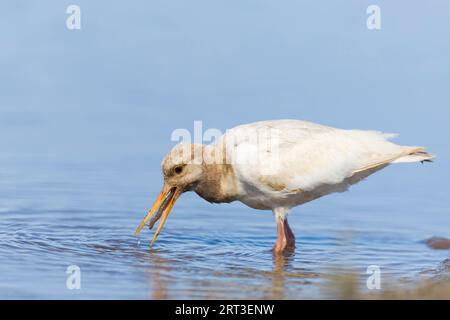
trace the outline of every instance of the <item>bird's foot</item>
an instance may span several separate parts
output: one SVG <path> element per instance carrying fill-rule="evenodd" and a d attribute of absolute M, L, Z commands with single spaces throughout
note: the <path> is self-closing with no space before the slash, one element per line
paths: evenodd
<path fill-rule="evenodd" d="M 273 252 L 276 253 L 282 253 L 286 251 L 292 251 L 295 247 L 295 237 L 291 229 L 290 228 L 286 218 L 282 219 L 280 218 L 277 223 L 277 239 L 273 248 Z"/>

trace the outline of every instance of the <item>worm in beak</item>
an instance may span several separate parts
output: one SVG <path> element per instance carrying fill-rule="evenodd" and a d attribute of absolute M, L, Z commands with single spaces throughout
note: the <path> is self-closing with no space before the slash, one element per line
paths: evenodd
<path fill-rule="evenodd" d="M 146 223 L 152 218 L 149 225 L 149 228 L 152 229 L 155 223 L 160 219 L 161 220 L 150 244 L 150 249 L 154 243 L 162 229 L 167 218 L 175 202 L 181 194 L 176 187 L 164 187 L 161 191 L 155 202 L 152 207 L 135 232 L 134 236 L 137 236 Z M 152 217 L 156 210 L 158 210 L 153 218 Z"/>

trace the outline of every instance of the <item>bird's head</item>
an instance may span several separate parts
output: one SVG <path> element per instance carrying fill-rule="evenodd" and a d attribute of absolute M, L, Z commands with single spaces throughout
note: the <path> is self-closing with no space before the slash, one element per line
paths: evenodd
<path fill-rule="evenodd" d="M 160 193 L 152 207 L 135 232 L 135 237 L 150 219 L 156 211 L 156 213 L 150 222 L 149 226 L 150 230 L 158 220 L 162 217 L 157 230 L 154 235 L 150 246 L 152 246 L 159 234 L 175 202 L 182 193 L 188 191 L 193 190 L 202 179 L 204 174 L 203 159 L 203 146 L 198 144 L 178 144 L 165 156 L 161 164 L 164 181 L 163 187 Z"/>
<path fill-rule="evenodd" d="M 162 172 L 164 179 L 164 185 L 171 188 L 175 188 L 181 193 L 192 190 L 199 183 L 203 176 L 204 171 L 203 162 L 203 146 L 198 144 L 178 144 L 165 156 L 161 164 Z"/>

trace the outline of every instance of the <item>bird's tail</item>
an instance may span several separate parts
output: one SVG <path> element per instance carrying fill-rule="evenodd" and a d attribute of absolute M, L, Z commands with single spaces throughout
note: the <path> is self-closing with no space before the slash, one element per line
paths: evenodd
<path fill-rule="evenodd" d="M 397 163 L 416 162 L 431 162 L 435 157 L 435 156 L 427 152 L 426 152 L 424 147 L 405 147 L 404 152 L 405 153 L 390 163 Z"/>

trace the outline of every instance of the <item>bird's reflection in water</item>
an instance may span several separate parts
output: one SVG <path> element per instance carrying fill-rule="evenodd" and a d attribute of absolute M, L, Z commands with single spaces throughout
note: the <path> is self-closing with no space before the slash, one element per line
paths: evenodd
<path fill-rule="evenodd" d="M 205 263 L 196 256 L 186 255 L 168 258 L 167 256 L 170 252 L 152 250 L 149 254 L 148 267 L 149 299 L 168 299 L 184 297 L 202 299 L 228 299 L 232 298 L 249 299 L 289 299 L 298 288 L 308 284 L 311 279 L 317 276 L 317 273 L 307 269 L 295 267 L 294 250 L 286 251 L 282 253 L 263 253 L 264 260 L 272 256 L 272 267 L 267 270 L 258 269 L 259 265 L 253 264 L 246 266 L 225 265 L 221 270 L 210 268 L 206 268 L 201 265 L 195 265 L 195 260 Z M 191 267 L 186 269 L 186 263 L 191 263 Z"/>
<path fill-rule="evenodd" d="M 152 267 L 149 273 L 150 289 L 150 299 L 157 300 L 169 299 L 168 290 L 170 279 L 164 273 L 171 270 L 170 264 L 170 260 L 164 258 L 156 252 L 150 252 L 150 260 Z"/>
<path fill-rule="evenodd" d="M 293 248 L 285 251 L 281 253 L 273 253 L 273 263 L 272 282 L 271 299 L 283 299 L 285 290 L 285 280 L 286 276 L 285 272 L 285 268 L 289 266 L 293 259 L 295 252 Z"/>

